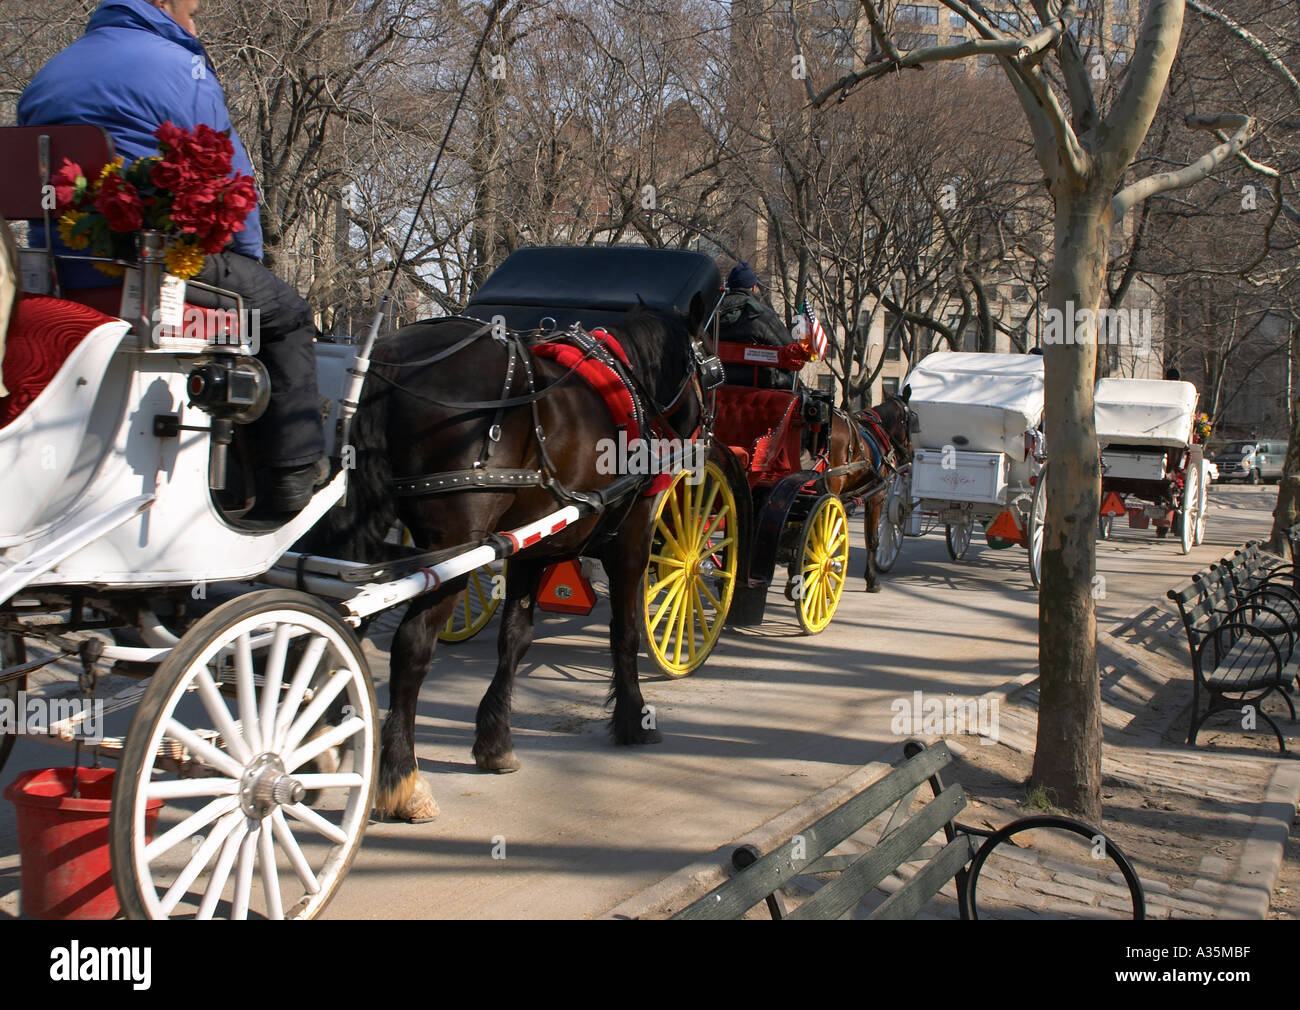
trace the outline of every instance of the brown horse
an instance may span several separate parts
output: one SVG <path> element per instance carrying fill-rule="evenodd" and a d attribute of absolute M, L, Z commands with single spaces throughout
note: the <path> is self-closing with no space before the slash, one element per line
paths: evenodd
<path fill-rule="evenodd" d="M 908 386 L 902 395 L 891 395 L 877 407 L 859 411 L 852 419 L 840 410 L 833 411 L 828 452 L 829 469 L 865 462 L 867 466 L 857 472 L 831 478 L 827 481 L 828 491 L 844 498 L 861 498 L 864 508 L 864 536 L 867 547 L 867 564 L 864 574 L 867 592 L 879 592 L 881 588 L 876 563 L 881 513 L 888 492 L 888 481 L 895 467 L 910 461 L 912 453 L 910 434 L 914 415 L 908 405 L 911 390 Z"/>
<path fill-rule="evenodd" d="M 578 495 L 608 489 L 620 476 L 602 472 L 598 462 L 601 440 L 617 441 L 619 431 L 602 396 L 553 359 L 536 357 L 511 340 L 492 336 L 476 319 L 452 318 L 410 325 L 377 343 L 350 440 L 357 452 L 346 505 L 315 530 L 303 548 L 345 558 L 374 560 L 386 532 L 399 520 L 422 551 L 470 545 L 495 532 L 538 520 Z M 661 737 L 647 716 L 637 674 L 639 586 L 649 560 L 654 498 L 639 487 L 603 503 L 603 511 L 510 556 L 498 639 L 499 665 L 477 711 L 473 755 L 479 770 L 501 773 L 518 769 L 509 726 L 515 669 L 532 641 L 535 598 L 545 567 L 584 554 L 601 558 L 610 582 L 612 671 L 610 736 L 619 744 L 653 744 Z M 439 812 L 431 791 L 418 771 L 413 744 L 419 690 L 433 659 L 437 636 L 467 584 L 462 576 L 411 602 L 393 638 L 390 657 L 390 710 L 382 729 L 377 809 L 381 814 L 409 821 L 429 820 Z M 669 436 L 689 440 L 703 419 L 692 341 L 700 334 L 708 308 L 696 294 L 688 318 L 636 308 L 609 330 L 627 354 L 633 383 L 643 391 L 647 418 L 659 417 Z M 492 472 L 541 473 L 544 482 L 435 489 L 441 476 Z"/>

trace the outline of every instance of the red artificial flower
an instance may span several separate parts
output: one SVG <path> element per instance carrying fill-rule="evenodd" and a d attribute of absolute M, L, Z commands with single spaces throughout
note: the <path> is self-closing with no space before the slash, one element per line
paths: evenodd
<path fill-rule="evenodd" d="M 65 157 L 63 166 L 51 177 L 51 184 L 55 187 L 56 205 L 56 211 L 62 212 L 73 202 L 78 179 L 84 176 L 84 172 L 78 164 L 72 162 Z"/>
<path fill-rule="evenodd" d="M 233 146 L 227 134 L 214 130 L 205 124 L 198 124 L 186 151 L 187 161 L 193 166 L 194 170 L 205 175 L 226 178 L 232 171 Z"/>
<path fill-rule="evenodd" d="M 174 193 L 182 192 L 190 185 L 193 174 L 186 164 L 165 159 L 154 164 L 150 174 L 150 181 L 159 188 Z"/>
<path fill-rule="evenodd" d="M 168 119 L 155 130 L 154 135 L 160 142 L 160 148 L 178 150 L 182 145 L 187 133 Z"/>
<path fill-rule="evenodd" d="M 94 205 L 104 216 L 111 230 L 119 232 L 128 232 L 140 229 L 143 224 L 143 204 L 135 187 L 116 174 L 109 174 L 102 183 Z"/>
<path fill-rule="evenodd" d="M 232 232 L 243 230 L 245 218 L 258 206 L 258 195 L 255 183 L 252 177 L 238 172 L 227 185 L 222 195 L 222 219 Z"/>

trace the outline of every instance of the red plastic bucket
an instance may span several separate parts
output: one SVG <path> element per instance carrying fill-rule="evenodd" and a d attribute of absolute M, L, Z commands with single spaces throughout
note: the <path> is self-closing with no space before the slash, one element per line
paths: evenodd
<path fill-rule="evenodd" d="M 4 791 L 4 796 L 16 806 L 21 869 L 21 914 L 38 919 L 81 920 L 110 919 L 119 913 L 119 903 L 112 881 L 109 850 L 109 812 L 115 769 L 62 767 L 33 770 L 20 775 Z M 151 836 L 163 800 L 153 800 L 148 803 L 146 831 Z M 74 781 L 81 795 L 73 798 Z"/>

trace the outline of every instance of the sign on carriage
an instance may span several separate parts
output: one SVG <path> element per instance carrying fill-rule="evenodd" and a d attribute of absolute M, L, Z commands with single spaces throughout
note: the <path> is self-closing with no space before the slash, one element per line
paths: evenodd
<path fill-rule="evenodd" d="M 184 322 L 185 292 L 186 286 L 185 281 L 170 274 L 163 274 L 159 292 L 157 326 L 178 330 L 182 329 Z M 123 280 L 120 316 L 126 319 L 137 319 L 142 311 L 143 285 L 140 269 L 128 266 Z"/>

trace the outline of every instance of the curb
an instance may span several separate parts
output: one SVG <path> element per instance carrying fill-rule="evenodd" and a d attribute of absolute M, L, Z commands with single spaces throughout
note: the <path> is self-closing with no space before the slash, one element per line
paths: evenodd
<path fill-rule="evenodd" d="M 1220 907 L 1215 917 L 1222 919 L 1266 919 L 1284 858 L 1285 849 L 1300 797 L 1300 764 L 1287 763 L 1278 766 L 1273 772 L 1232 878 L 1224 885 Z"/>

